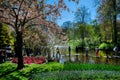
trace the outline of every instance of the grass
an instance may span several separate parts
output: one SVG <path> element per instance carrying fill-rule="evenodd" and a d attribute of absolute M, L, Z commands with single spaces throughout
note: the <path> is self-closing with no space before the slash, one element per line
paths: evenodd
<path fill-rule="evenodd" d="M 28 78 L 31 78 L 31 80 L 71 80 L 88 79 L 90 78 L 93 79 L 105 78 L 108 77 L 110 79 L 120 79 L 120 66 L 113 65 L 97 64 L 93 64 L 77 63 L 70 63 L 62 64 L 55 62 L 53 62 L 45 64 L 32 64 L 30 65 L 26 64 L 24 68 L 20 70 L 15 70 L 17 66 L 16 64 L 8 62 L 4 62 L 6 63 L 0 64 L 0 80 L 28 80 Z"/>
<path fill-rule="evenodd" d="M 96 64 L 82 63 L 67 63 L 66 65 L 65 63 L 63 70 L 102 70 L 115 71 L 120 71 L 120 66 L 114 65 L 108 64 L 110 65 L 102 64 Z"/>

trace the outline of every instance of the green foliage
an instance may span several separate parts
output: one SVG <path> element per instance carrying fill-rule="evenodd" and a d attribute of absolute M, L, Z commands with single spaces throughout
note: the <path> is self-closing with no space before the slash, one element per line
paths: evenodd
<path fill-rule="evenodd" d="M 4 62 L 6 63 L 0 64 L 0 76 L 8 72 L 12 71 L 16 69 L 17 65 L 9 62 Z"/>
<path fill-rule="evenodd" d="M 86 28 L 87 26 L 87 31 L 86 36 L 84 40 L 86 44 L 86 46 L 90 46 L 89 47 L 94 49 L 96 46 L 97 48 L 100 43 L 101 41 L 101 36 L 98 35 L 100 35 L 99 26 L 97 25 L 91 26 L 93 25 L 87 25 Z"/>
<path fill-rule="evenodd" d="M 3 24 L 0 24 L 0 48 L 4 48 L 7 47 L 5 46 L 9 44 L 13 45 L 14 43 L 14 38 L 11 34 L 10 30 L 9 30 L 7 25 Z"/>
<path fill-rule="evenodd" d="M 17 64 L 9 63 L 3 63 L 1 67 L 0 65 L 0 68 L 2 68 L 0 72 L 1 72 L 1 75 L 7 73 L 9 71 L 13 71 L 15 72 L 12 72 L 9 74 L 2 77 L 0 78 L 3 80 L 9 79 L 10 80 L 16 79 L 17 80 L 28 80 L 28 79 L 32 74 L 42 72 L 46 72 L 50 71 L 49 72 L 58 70 L 56 71 L 58 71 L 63 69 L 63 65 L 55 62 L 54 63 L 42 64 L 41 65 L 37 64 L 25 65 L 25 68 L 24 68 L 20 70 L 15 71 L 13 70 L 18 67 L 15 65 Z"/>
<path fill-rule="evenodd" d="M 97 9 L 98 11 L 99 16 L 98 14 L 99 17 L 98 18 L 103 26 L 103 28 L 101 32 L 103 33 L 104 39 L 102 40 L 113 41 L 115 45 L 118 39 L 118 36 L 116 36 L 119 31 L 116 27 L 117 27 L 120 25 L 116 23 L 120 20 L 118 20 L 116 19 L 120 17 L 118 16 L 120 13 L 120 9 L 119 11 L 120 7 L 119 4 L 120 6 L 120 0 L 96 0 L 100 2 L 99 3 L 98 5 L 99 5 Z"/>
<path fill-rule="evenodd" d="M 80 24 L 79 27 L 79 37 L 81 38 L 79 38 L 82 42 L 81 41 L 82 44 L 80 45 L 89 46 L 91 48 L 99 47 L 97 46 L 101 43 L 101 39 L 99 27 L 97 24 L 96 26 L 90 25 L 86 25 Z"/>
<path fill-rule="evenodd" d="M 102 43 L 101 45 L 100 43 L 99 49 L 105 50 L 106 49 L 113 50 L 114 44 L 110 43 L 109 44 L 107 43 Z"/>
<path fill-rule="evenodd" d="M 120 71 L 119 73 L 120 69 L 120 66 L 112 65 L 98 64 L 94 64 L 78 63 L 70 63 L 62 64 L 55 62 L 53 62 L 45 64 L 40 64 L 42 65 L 36 64 L 32 64 L 30 65 L 26 64 L 24 68 L 20 70 L 15 70 L 16 67 L 17 69 L 17 65 L 13 63 L 8 62 L 4 62 L 6 63 L 0 64 L 0 78 L 2 80 L 14 80 L 12 79 L 17 80 L 29 80 L 27 79 L 32 78 L 32 80 L 64 80 L 68 79 L 69 80 L 86 79 L 96 79 L 103 78 L 108 79 L 106 78 L 115 79 L 115 78 L 119 79 Z M 10 72 L 11 73 L 7 74 L 6 73 Z M 5 74 L 7 75 L 1 76 L 2 75 Z"/>
<path fill-rule="evenodd" d="M 104 49 L 104 51 L 107 47 L 108 49 L 108 44 L 104 43 L 102 43 L 101 45 L 100 43 L 99 49 Z"/>
<path fill-rule="evenodd" d="M 0 48 L 4 48 L 9 42 L 9 35 L 7 31 L 7 27 L 1 24 L 0 25 Z"/>
<path fill-rule="evenodd" d="M 94 24 L 92 25 L 86 24 L 74 23 L 70 23 L 74 26 L 70 28 L 65 30 L 68 30 L 66 31 L 66 35 L 67 35 L 69 39 L 68 44 L 70 44 L 70 47 L 71 45 L 74 50 L 75 46 L 78 46 L 76 45 L 87 47 L 85 46 L 92 48 L 98 47 L 102 40 L 103 37 L 104 39 L 103 32 L 102 34 L 103 30 L 101 30 L 101 26 L 96 23 L 98 22 L 94 22 Z"/>
<path fill-rule="evenodd" d="M 71 40 L 67 43 L 71 46 L 72 50 L 75 50 L 76 46 L 81 46 L 82 44 L 82 40 Z"/>

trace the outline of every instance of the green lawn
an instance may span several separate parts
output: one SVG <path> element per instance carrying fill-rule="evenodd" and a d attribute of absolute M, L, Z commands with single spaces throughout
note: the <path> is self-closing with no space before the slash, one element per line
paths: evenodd
<path fill-rule="evenodd" d="M 24 66 L 26 67 L 21 70 L 15 70 L 17 66 L 16 64 L 8 62 L 4 62 L 6 63 L 0 64 L 0 80 L 28 80 L 28 78 L 31 78 L 31 80 L 79 80 L 84 79 L 82 80 L 87 79 L 105 79 L 103 78 L 110 79 L 118 79 L 116 80 L 120 79 L 120 66 L 114 65 L 97 64 L 91 64 L 75 63 L 70 63 L 62 64 L 55 62 L 53 62 L 45 64 L 33 64 L 29 65 L 27 64 Z"/>

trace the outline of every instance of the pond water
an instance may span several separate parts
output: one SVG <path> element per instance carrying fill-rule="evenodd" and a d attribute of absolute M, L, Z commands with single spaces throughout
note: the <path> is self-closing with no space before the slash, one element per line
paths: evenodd
<path fill-rule="evenodd" d="M 87 63 L 100 64 L 107 64 L 120 65 L 120 58 L 119 57 L 115 57 L 112 55 L 113 56 L 109 55 L 108 59 L 106 56 L 98 57 L 96 57 L 95 52 L 96 51 L 90 51 L 89 53 L 88 51 L 88 56 L 86 56 L 86 54 L 81 52 L 77 54 L 76 55 L 73 51 L 70 57 L 69 58 L 69 54 L 62 54 L 62 56 L 60 62 L 63 63 L 62 61 L 66 62 L 70 62 L 68 61 L 73 62 Z"/>
<path fill-rule="evenodd" d="M 105 52 L 99 51 L 99 56 L 96 57 L 95 50 L 88 50 L 88 55 L 87 57 L 85 51 L 83 52 L 79 52 L 77 53 L 74 51 L 72 49 L 70 54 L 72 55 L 69 55 L 68 47 L 70 47 L 66 45 L 64 46 L 57 45 L 55 46 L 55 50 L 54 54 L 51 55 L 54 55 L 54 60 L 56 55 L 56 54 L 58 51 L 59 50 L 60 55 L 59 60 L 60 63 L 69 62 L 75 62 L 86 63 L 101 64 L 109 64 L 116 65 L 120 65 L 120 57 L 119 56 L 115 57 L 117 56 L 114 56 L 114 52 L 110 51 L 108 51 L 109 54 L 107 58 Z M 105 54 L 100 54 L 100 53 L 104 53 Z M 58 47 L 58 50 L 57 49 Z M 57 60 L 58 62 L 58 59 Z"/>

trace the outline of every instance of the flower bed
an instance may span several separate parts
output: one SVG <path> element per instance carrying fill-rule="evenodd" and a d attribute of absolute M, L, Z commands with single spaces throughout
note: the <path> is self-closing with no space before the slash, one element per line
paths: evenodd
<path fill-rule="evenodd" d="M 23 59 L 23 63 L 26 64 L 30 64 L 34 63 L 37 64 L 41 64 L 46 62 L 46 59 L 43 57 L 24 57 Z M 12 61 L 14 63 L 18 63 L 18 58 L 13 58 Z"/>

